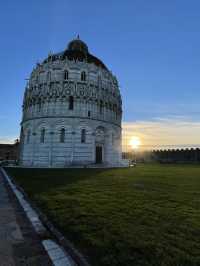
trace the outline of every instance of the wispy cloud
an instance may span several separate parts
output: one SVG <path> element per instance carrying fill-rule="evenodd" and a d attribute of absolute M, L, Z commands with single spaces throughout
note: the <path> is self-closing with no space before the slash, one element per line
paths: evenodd
<path fill-rule="evenodd" d="M 142 143 L 142 147 L 146 149 L 158 148 L 174 146 L 181 147 L 194 147 L 200 146 L 200 121 L 193 121 L 183 116 L 173 116 L 169 117 L 161 118 L 158 117 L 149 121 L 123 122 L 122 129 L 123 127 L 123 149 L 130 149 L 129 142 L 132 136 L 136 136 L 140 138 Z"/>

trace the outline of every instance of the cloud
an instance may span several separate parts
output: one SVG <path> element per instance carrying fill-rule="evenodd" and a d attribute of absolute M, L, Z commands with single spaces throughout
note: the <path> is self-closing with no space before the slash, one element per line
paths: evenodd
<path fill-rule="evenodd" d="M 144 149 L 165 148 L 176 147 L 174 148 L 181 147 L 200 147 L 200 121 L 193 121 L 183 116 L 172 116 L 170 117 L 160 118 L 158 117 L 149 121 L 123 122 L 122 126 L 123 130 L 123 139 L 122 144 L 124 150 L 130 149 L 129 142 L 132 136 L 138 136 L 141 140 L 143 150 Z"/>
<path fill-rule="evenodd" d="M 17 138 L 18 137 L 0 137 L 0 144 L 13 144 L 14 142 Z"/>

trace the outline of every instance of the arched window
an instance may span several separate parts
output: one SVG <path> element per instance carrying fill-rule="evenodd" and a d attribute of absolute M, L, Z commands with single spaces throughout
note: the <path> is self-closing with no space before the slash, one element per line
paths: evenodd
<path fill-rule="evenodd" d="M 31 132 L 32 131 L 28 130 L 27 137 L 27 144 L 30 143 L 30 138 Z"/>
<path fill-rule="evenodd" d="M 48 72 L 47 79 L 49 81 L 51 81 L 51 72 Z"/>
<path fill-rule="evenodd" d="M 82 73 L 81 71 L 81 81 L 86 81 L 86 74 L 84 70 Z"/>
<path fill-rule="evenodd" d="M 69 110 L 73 110 L 74 106 L 74 100 L 73 96 L 69 96 Z"/>
<path fill-rule="evenodd" d="M 45 142 L 45 129 L 42 129 L 41 131 L 40 142 L 43 143 Z"/>
<path fill-rule="evenodd" d="M 103 102 L 104 101 L 100 100 L 100 114 L 102 114 L 103 108 Z"/>
<path fill-rule="evenodd" d="M 64 80 L 68 80 L 69 76 L 69 74 L 67 70 L 65 71 L 64 72 Z"/>
<path fill-rule="evenodd" d="M 87 130 L 83 129 L 81 131 L 81 143 L 85 143 L 86 141 L 86 131 Z"/>
<path fill-rule="evenodd" d="M 65 141 L 65 130 L 63 127 L 60 131 L 60 143 L 64 143 Z"/>

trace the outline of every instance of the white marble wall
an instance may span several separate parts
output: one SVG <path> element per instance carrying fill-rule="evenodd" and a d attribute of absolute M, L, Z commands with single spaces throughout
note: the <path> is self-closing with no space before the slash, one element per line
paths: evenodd
<path fill-rule="evenodd" d="M 103 161 L 104 165 L 109 166 L 119 165 L 121 161 L 121 120 L 122 116 L 121 107 L 121 97 L 116 78 L 106 69 L 99 67 L 92 63 L 65 60 L 48 61 L 38 65 L 31 74 L 29 83 L 25 91 L 23 106 L 23 110 L 20 160 L 21 164 L 25 166 L 52 167 L 66 167 L 69 165 L 87 165 L 94 164 L 96 160 L 96 145 L 101 145 L 103 149 Z M 65 128 L 65 143 L 60 143 L 59 133 L 62 128 Z M 81 129 L 86 129 L 86 143 L 81 143 Z M 73 110 L 69 110 L 69 97 L 74 96 L 74 106 Z M 40 137 L 41 129 L 45 129 L 45 141 L 41 144 Z M 103 131 L 103 138 L 99 141 L 97 131 L 100 126 Z M 84 70 L 86 74 L 86 81 L 81 81 L 81 73 Z M 64 71 L 67 70 L 69 76 L 68 80 L 64 80 Z M 102 107 L 100 112 L 100 105 L 102 102 Z M 90 116 L 87 115 L 90 111 Z"/>
<path fill-rule="evenodd" d="M 94 164 L 96 159 L 96 145 L 101 144 L 103 148 L 103 163 L 107 166 L 115 166 L 121 162 L 121 129 L 117 126 L 106 123 L 88 119 L 83 120 L 79 118 L 66 118 L 62 119 L 54 118 L 48 118 L 46 119 L 36 119 L 25 122 L 23 132 L 24 137 L 23 139 L 24 145 L 22 146 L 21 157 L 21 161 L 24 166 L 40 166 L 49 167 L 53 166 L 58 167 L 58 166 L 63 167 L 70 165 L 87 165 Z M 96 130 L 98 127 L 102 127 L 104 131 L 104 140 L 99 142 L 96 138 Z M 60 143 L 60 131 L 63 127 L 65 130 L 65 139 L 64 143 Z M 81 130 L 86 129 L 86 142 L 81 144 Z M 41 143 L 41 130 L 45 128 L 45 134 L 44 143 Z M 29 140 L 28 138 L 28 134 L 30 134 Z"/>

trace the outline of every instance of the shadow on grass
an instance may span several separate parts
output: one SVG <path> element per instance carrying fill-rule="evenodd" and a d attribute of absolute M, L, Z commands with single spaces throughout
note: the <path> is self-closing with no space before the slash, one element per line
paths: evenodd
<path fill-rule="evenodd" d="M 200 192 L 200 167 L 191 165 L 142 165 L 132 169 L 47 169 L 7 168 L 7 172 L 17 181 L 50 218 L 55 224 L 84 254 L 88 256 L 93 266 L 140 266 L 195 266 L 200 265 Z"/>
<path fill-rule="evenodd" d="M 111 169 L 80 169 L 82 168 L 77 169 L 65 168 L 51 168 L 53 169 L 45 168 L 30 168 L 8 167 L 3 167 L 11 177 L 15 177 L 18 184 L 22 186 L 26 186 L 27 192 L 29 193 L 32 191 L 39 193 L 43 192 L 47 193 L 52 190 L 56 190 L 63 189 L 64 186 L 71 184 L 75 184 L 81 182 L 85 180 L 89 180 L 98 176 L 102 174 L 106 175 Z"/>

